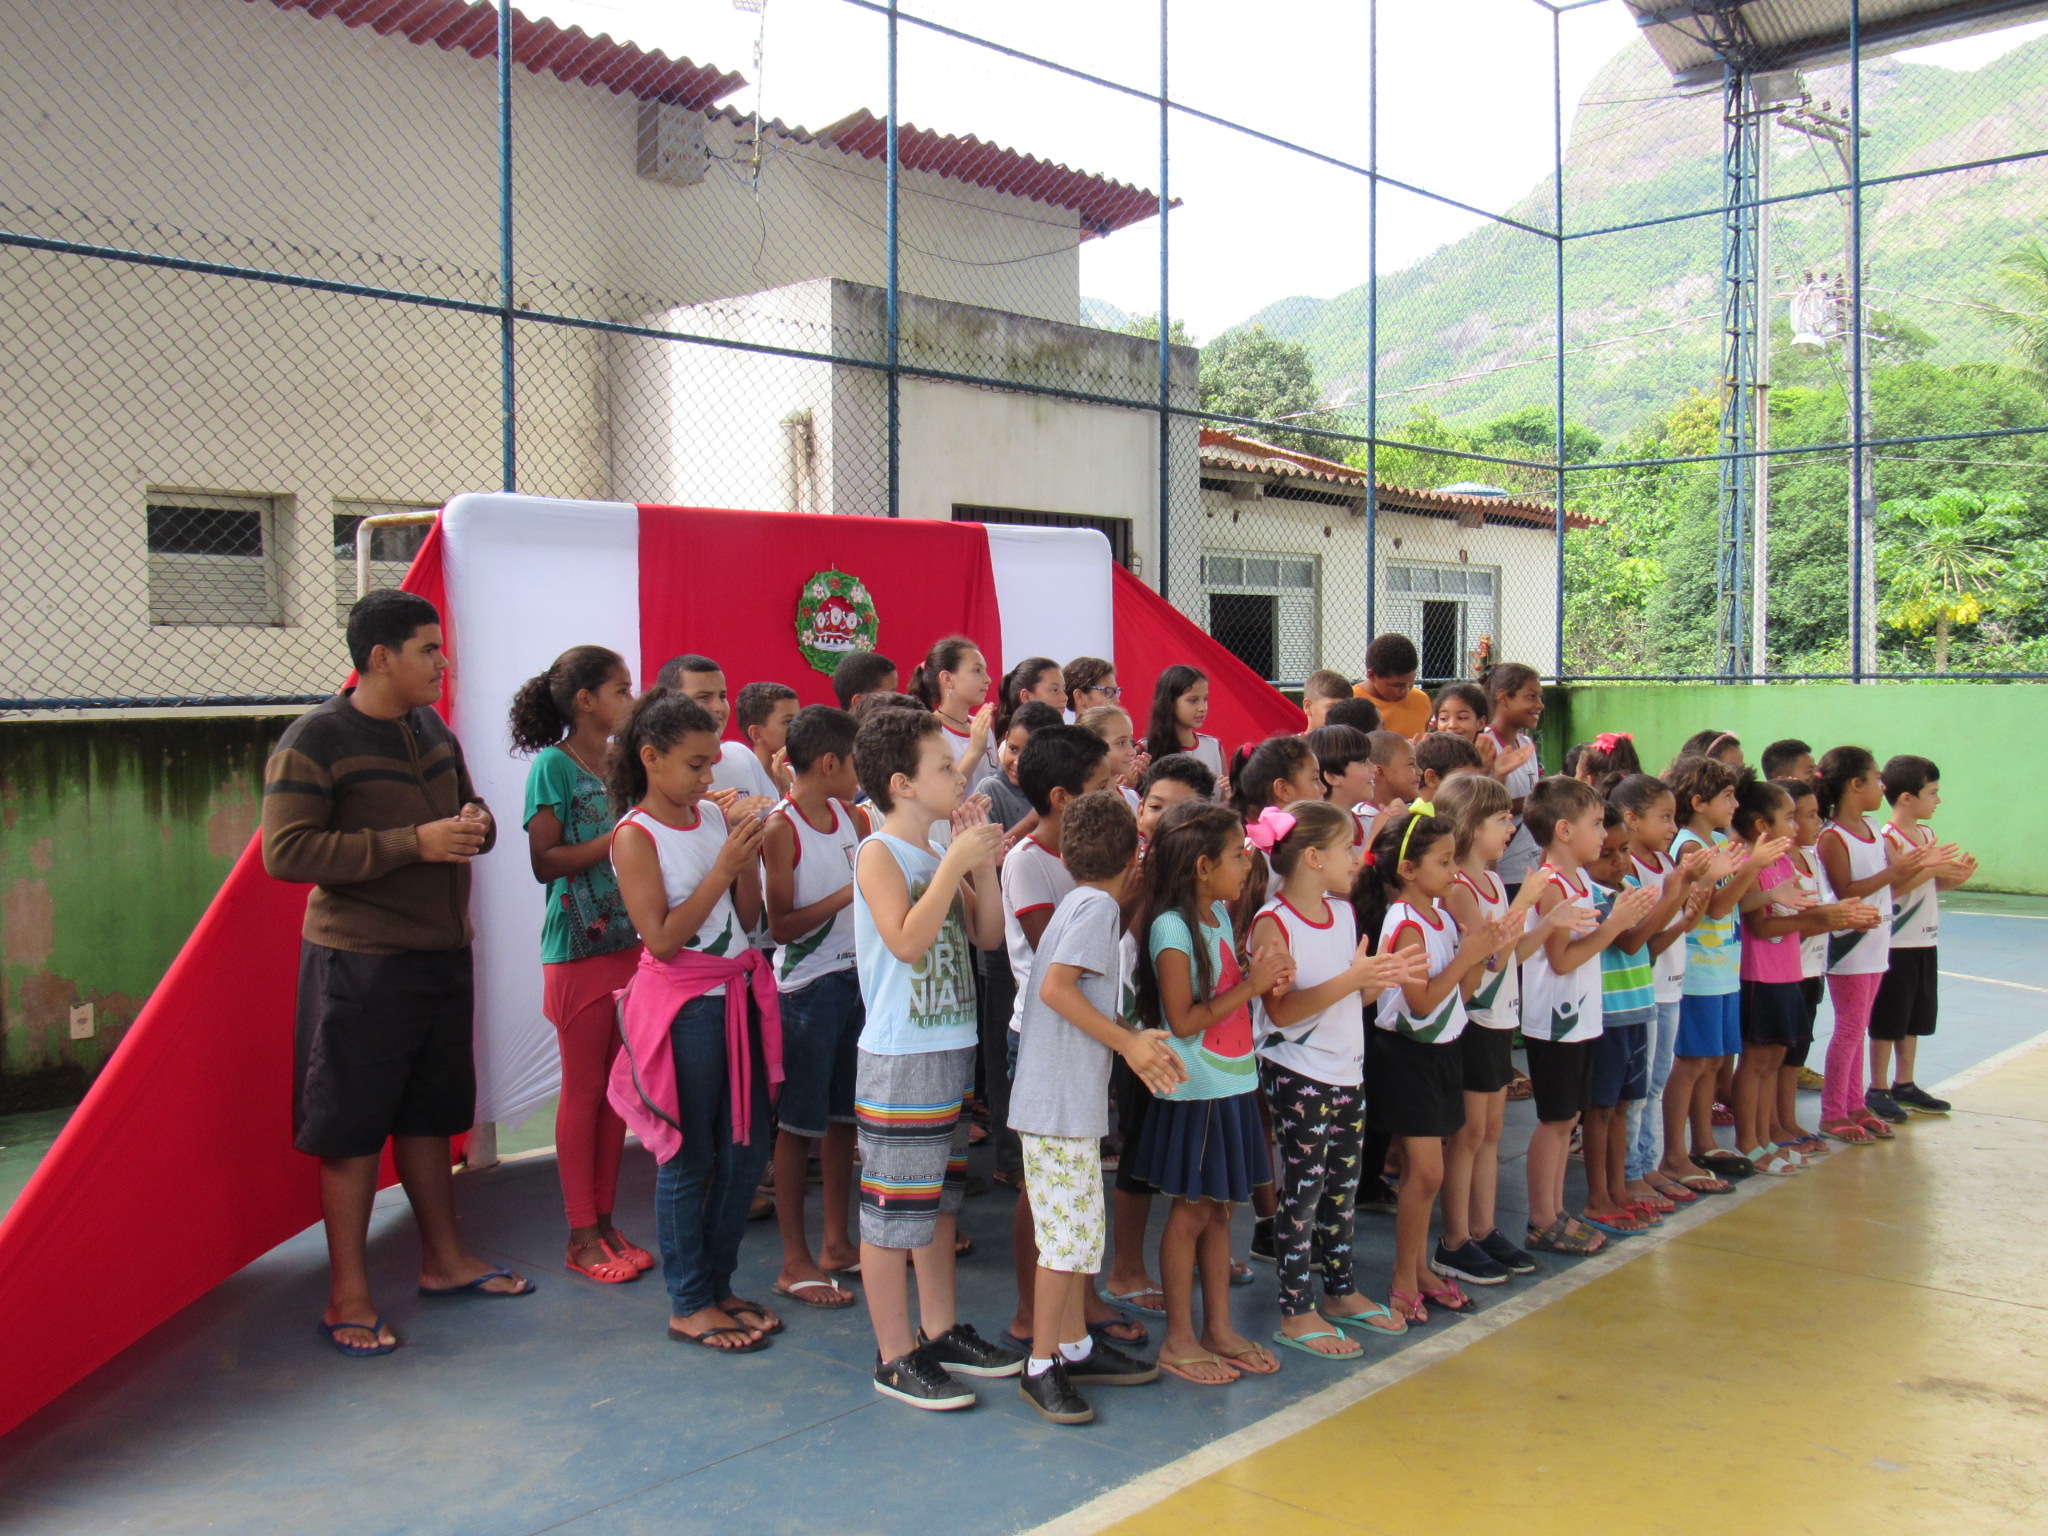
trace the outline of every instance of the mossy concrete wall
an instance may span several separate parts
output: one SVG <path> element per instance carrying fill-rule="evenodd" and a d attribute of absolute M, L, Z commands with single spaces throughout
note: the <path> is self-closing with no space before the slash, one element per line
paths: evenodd
<path fill-rule="evenodd" d="M 190 719 L 113 719 L 70 722 L 21 721 L 0 725 L 0 1112 L 71 1102 L 120 1041 L 257 827 L 262 762 L 289 719 L 245 716 Z M 71 1039 L 70 1009 L 87 1001 L 93 1005 L 93 1034 Z"/>
<path fill-rule="evenodd" d="M 1659 773 L 1683 740 L 1702 728 L 1731 731 L 1741 739 L 1748 762 L 1756 764 L 1765 745 L 1785 737 L 1804 740 L 1819 754 L 1844 743 L 1865 746 L 1881 761 L 1901 752 L 1927 756 L 1941 767 L 1943 805 L 1935 826 L 1943 838 L 1960 844 L 1981 861 L 1974 888 L 2048 895 L 2048 799 L 2038 780 L 2048 758 L 2048 686 L 2020 683 L 1893 684 L 1653 685 L 1576 685 L 1553 693 L 1562 699 L 1545 720 L 1547 745 L 1585 742 L 1601 731 L 1631 731 L 1646 769 Z"/>

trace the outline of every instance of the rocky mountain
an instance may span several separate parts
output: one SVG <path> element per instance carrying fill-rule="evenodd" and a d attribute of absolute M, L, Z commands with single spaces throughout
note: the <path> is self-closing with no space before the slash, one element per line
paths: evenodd
<path fill-rule="evenodd" d="M 1722 135 L 1719 92 L 1677 97 L 1649 47 L 1638 41 L 1613 58 L 1573 114 L 1564 178 L 1565 281 L 1566 414 L 1611 437 L 1695 390 L 1715 390 L 1720 336 L 1721 219 L 1713 214 L 1631 230 L 1614 227 L 1713 207 L 1718 200 Z M 1554 274 L 1551 241 L 1494 224 L 1443 247 L 1379 283 L 1381 422 L 1393 426 L 1419 405 L 1461 422 L 1552 401 Z M 2017 239 L 2040 232 L 2048 209 L 2048 159 L 1897 181 L 1867 189 L 1862 207 L 1868 304 L 1918 328 L 1930 362 L 1949 363 L 2000 357 L 2005 341 L 1986 321 L 1984 306 L 1998 301 L 1992 267 Z M 1969 73 L 1887 58 L 1867 62 L 1863 78 L 1864 176 L 1876 177 L 2048 148 L 2048 38 L 2039 39 Z M 1288 297 L 1244 320 L 1306 345 L 1331 402 L 1362 399 L 1367 351 L 1367 289 L 1362 285 L 1331 298 Z M 1783 320 L 1789 295 L 1807 271 L 1845 269 L 1846 195 L 1832 193 L 1773 205 L 1769 222 L 1774 317 Z M 1769 192 L 1772 198 L 1841 182 L 1841 167 L 1834 147 L 1773 124 Z M 1525 223 L 1550 228 L 1556 195 L 1548 177 L 1509 213 Z M 1812 72 L 1807 88 L 1846 114 L 1847 69 Z"/>

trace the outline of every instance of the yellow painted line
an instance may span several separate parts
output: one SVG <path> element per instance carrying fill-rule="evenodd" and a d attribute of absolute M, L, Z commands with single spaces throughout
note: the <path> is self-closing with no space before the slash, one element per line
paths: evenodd
<path fill-rule="evenodd" d="M 1904 1472 L 1910 1459 L 1942 1461 L 1949 1443 L 1894 1446 L 1899 1405 L 1878 1405 L 1878 1426 L 1835 1424 L 1841 1404 L 1907 1392 L 1906 1416 L 1917 1421 L 1926 1402 L 1959 1412 L 1974 1405 L 1990 1408 L 1988 1435 L 2003 1439 L 2014 1403 L 2048 1403 L 2048 1380 L 2027 1379 L 2019 1396 L 1990 1380 L 2002 1359 L 1994 1348 L 1975 1364 L 1979 1379 L 1963 1380 L 1937 1342 L 1926 1373 L 1915 1380 L 1897 1378 L 1910 1365 L 1900 1352 L 1915 1339 L 1951 1337 L 1985 1307 L 2039 1308 L 2018 1295 L 1975 1298 L 1974 1286 L 1916 1283 L 1934 1297 L 1922 1307 L 1965 1306 L 1969 1317 L 1946 1317 L 1932 1330 L 1880 1323 L 1860 1366 L 1875 1373 L 1870 1381 L 1840 1392 L 1829 1351 L 1815 1377 L 1789 1376 L 1777 1335 L 1759 1335 L 1757 1394 L 1743 1386 L 1722 1410 L 1689 1401 L 1688 1377 L 1700 1384 L 1700 1398 L 1715 1399 L 1730 1390 L 1729 1332 L 1784 1312 L 1784 1342 L 1797 1344 L 1831 1337 L 1827 1323 L 1800 1314 L 1810 1299 L 1826 1297 L 1831 1286 L 1910 1284 L 1896 1275 L 1887 1281 L 1848 1252 L 1807 1251 L 1805 1267 L 1840 1271 L 1826 1286 L 1785 1283 L 1779 1253 L 1830 1218 L 1846 1228 L 1881 1226 L 1894 1242 L 1899 1228 L 1843 1209 L 1829 1197 L 1822 1211 L 1808 1210 L 1810 1197 L 1758 1208 L 1746 1220 L 1712 1232 L 1714 1243 L 1691 1243 L 1666 1252 L 1650 1280 L 1620 1275 L 1598 1292 L 1573 1294 L 1747 1204 L 1767 1188 L 1792 1191 L 1820 1179 L 1837 1188 L 1868 1170 L 1880 1198 L 1897 1198 L 1891 1175 L 1875 1168 L 1889 1153 L 1873 1149 L 1843 1149 L 1795 1180 L 1756 1180 L 1591 1259 L 1378 1364 L 1357 1370 L 1328 1389 L 1126 1484 L 1030 1532 L 1030 1536 L 1087 1536 L 1121 1524 L 1133 1532 L 1226 1530 L 1242 1535 L 1356 1530 L 1363 1519 L 1377 1532 L 1432 1532 L 1500 1518 L 1529 1532 L 1576 1532 L 1611 1524 L 1615 1510 L 1584 1511 L 1558 1492 L 1562 1456 L 1584 1456 L 1570 1438 L 1598 1433 L 1589 1417 L 1605 1396 L 1619 1398 L 1648 1378 L 1661 1396 L 1635 1419 L 1622 1412 L 1593 1462 L 1611 1454 L 1628 1463 L 1630 1444 L 1675 1466 L 1693 1461 L 1709 1469 L 1725 1461 L 1724 1413 L 1753 1413 L 1767 1404 L 1773 1425 L 1759 1425 L 1758 1447 L 1779 1445 L 1795 1476 L 1810 1486 L 1812 1468 L 1821 1467 L 1821 1504 L 1832 1508 L 1833 1478 Z M 1495 1416 L 1525 1411 L 1536 1423 L 1536 1434 L 1517 1450 L 1503 1450 L 1498 1435 L 1469 1444 L 1490 1462 L 1485 1468 L 1450 1449 L 1439 1466 L 1422 1467 L 1441 1450 L 1423 1434 L 1411 1441 L 1402 1411 L 1361 1406 L 1365 1399 L 1400 1383 L 1403 1403 L 1423 1402 L 1416 1425 L 1458 1421 L 1497 1423 Z M 1729 1308 L 1717 1327 L 1672 1329 L 1662 1288 L 1697 1264 L 1759 1268 L 1762 1274 L 1710 1274 L 1695 1304 Z M 1606 1329 L 1617 1306 L 1637 1332 L 1632 1363 L 1584 1354 L 1553 1336 L 1557 1329 Z M 1566 1379 L 1577 1417 L 1562 1431 L 1547 1424 L 1541 1402 L 1519 1400 L 1515 1393 L 1554 1378 L 1554 1363 L 1562 1358 L 1574 1364 Z M 1938 1084 L 1948 1093 L 2048 1047 L 2047 1031 Z M 1736 1482 L 1724 1520 L 1716 1515 L 1711 1528 L 1750 1531 L 1755 1487 L 1740 1462 L 1728 1462 Z M 1971 1484 L 1945 1463 L 1937 1503 L 1952 1514 Z M 1475 1487 L 1522 1487 L 1533 1499 L 1480 1495 L 1484 1508 L 1455 1513 L 1457 1501 L 1472 1498 Z M 1836 1427 L 1856 1427 L 1877 1449 L 1860 1463 L 1830 1440 L 1852 1440 Z M 1630 1482 L 1630 1510 L 1646 1521 L 1659 1483 Z M 2011 1342 L 2016 1371 L 2048 1351 L 2048 1338 Z M 1999 1191 L 2009 1187 L 2009 1152 L 1991 1158 L 1989 1177 Z M 1842 1294 L 1842 1307 L 1867 1315 L 1888 1290 L 1879 1287 L 1863 1300 Z M 1363 1490 L 1389 1488 L 1410 1484 L 1397 1509 Z M 2030 1472 L 2019 1480 L 2048 1508 L 2048 1488 Z M 1682 1531 L 1703 1506 L 1688 1502 L 1669 1529 Z M 1474 1346 L 1485 1346 L 1483 1367 L 1455 1359 Z M 1504 1351 L 1512 1380 L 1490 1376 Z M 1334 1489 L 1315 1486 L 1331 1466 L 1339 1468 Z M 1758 1286 L 1764 1294 L 1716 1296 L 1717 1291 Z M 1531 1316 L 1567 1298 L 1568 1306 L 1533 1322 Z M 1507 1325 L 1520 1321 L 1529 1327 L 1507 1334 Z M 1604 1331 L 1613 1353 L 1621 1339 Z M 1816 1413 L 1821 1400 L 1834 1405 L 1829 1413 Z M 1656 1446 L 1677 1435 L 1683 1446 Z M 1166 1501 L 1175 1502 L 1149 1517 L 1146 1512 Z M 1842 1165 L 1831 1179 L 1826 1169 L 1837 1160 Z M 1175 1498 L 1198 1482 L 1201 1492 Z M 1367 1467 L 1366 1460 L 1386 1460 L 1386 1466 Z M 1703 1408 L 1709 1423 L 1695 1425 Z M 1507 1521 L 1509 1506 L 1521 1515 Z"/>
<path fill-rule="evenodd" d="M 1785 1180 L 1753 1179 L 1726 1194 L 1666 1217 L 1662 1226 L 1610 1246 L 1605 1252 L 1517 1292 L 1514 1296 L 1406 1348 L 1379 1364 L 1353 1368 L 1333 1386 L 1192 1452 L 1030 1530 L 1023 1536 L 1090 1536 L 1231 1465 L 1317 1425 L 1343 1409 L 1455 1355 L 1725 1212 L 1736 1208 Z"/>

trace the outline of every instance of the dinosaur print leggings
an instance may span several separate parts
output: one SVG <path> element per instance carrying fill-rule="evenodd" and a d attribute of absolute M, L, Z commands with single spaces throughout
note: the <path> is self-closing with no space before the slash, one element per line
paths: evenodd
<path fill-rule="evenodd" d="M 1279 1151 L 1278 1210 L 1273 1227 L 1279 1274 L 1279 1305 L 1283 1316 L 1302 1316 L 1316 1309 L 1310 1269 L 1319 1267 L 1325 1296 L 1338 1297 L 1354 1293 L 1353 1256 L 1355 1201 L 1360 1175 L 1365 1113 L 1363 1088 L 1330 1085 L 1266 1061 L 1262 1066 Z"/>

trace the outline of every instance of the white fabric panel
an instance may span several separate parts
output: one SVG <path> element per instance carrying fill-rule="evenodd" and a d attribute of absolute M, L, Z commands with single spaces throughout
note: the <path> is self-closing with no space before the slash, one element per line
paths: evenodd
<path fill-rule="evenodd" d="M 491 854 L 475 862 L 477 1120 L 518 1125 L 559 1089 L 559 1059 L 554 1030 L 542 1014 L 542 977 L 539 954 L 545 890 L 532 876 L 521 820 L 529 758 L 511 753 L 507 724 L 510 701 L 518 687 L 576 644 L 600 644 L 615 650 L 635 669 L 640 657 L 637 507 L 623 503 L 564 501 L 505 494 L 470 494 L 453 499 L 444 515 L 448 594 L 456 648 L 456 725 L 474 781 L 498 822 L 498 841 Z"/>
<path fill-rule="evenodd" d="M 1081 655 L 1114 658 L 1112 560 L 1109 541 L 1097 530 L 985 524 L 1002 626 L 1002 659 L 990 669 L 999 676 L 1030 655 L 1044 655 L 1063 664 Z"/>

